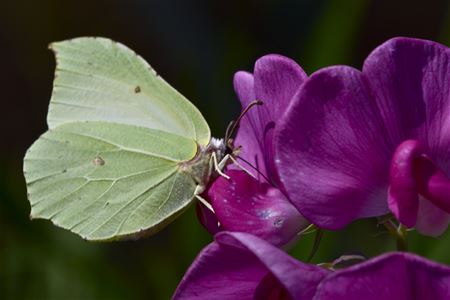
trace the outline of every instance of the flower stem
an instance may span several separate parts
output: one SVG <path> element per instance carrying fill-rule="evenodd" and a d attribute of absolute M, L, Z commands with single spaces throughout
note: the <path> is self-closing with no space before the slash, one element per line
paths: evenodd
<path fill-rule="evenodd" d="M 310 263 L 316 253 L 318 249 L 323 236 L 323 230 L 319 229 L 317 229 L 315 237 L 314 243 L 309 256 L 306 261 Z"/>
<path fill-rule="evenodd" d="M 382 223 L 392 236 L 396 239 L 397 249 L 399 251 L 408 251 L 408 249 L 406 237 L 407 233 L 406 228 L 402 225 L 401 224 L 397 226 L 392 220 L 393 219 L 388 219 Z"/>

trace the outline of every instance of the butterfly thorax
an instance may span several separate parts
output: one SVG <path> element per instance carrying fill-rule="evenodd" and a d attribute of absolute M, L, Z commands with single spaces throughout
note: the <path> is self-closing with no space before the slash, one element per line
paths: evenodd
<path fill-rule="evenodd" d="M 214 162 L 213 156 L 217 157 L 216 158 L 217 162 L 220 162 L 224 159 L 226 151 L 226 145 L 223 139 L 212 138 L 210 142 L 206 147 L 198 146 L 197 153 L 194 158 L 188 161 L 184 162 L 180 165 L 180 170 L 185 172 L 189 174 L 198 185 L 198 192 L 201 193 L 206 187 L 210 181 L 218 176 Z"/>

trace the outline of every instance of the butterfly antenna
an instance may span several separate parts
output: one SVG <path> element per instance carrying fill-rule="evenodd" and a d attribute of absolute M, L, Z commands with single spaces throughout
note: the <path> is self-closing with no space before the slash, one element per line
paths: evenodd
<path fill-rule="evenodd" d="M 231 138 L 231 131 L 234 126 L 235 128 L 236 121 L 232 120 L 234 121 L 231 121 L 227 127 L 225 134 L 225 142 L 227 143 L 227 147 L 230 142 L 229 142 Z"/>
<path fill-rule="evenodd" d="M 228 145 L 228 143 L 231 138 L 231 137 L 239 126 L 240 121 L 251 108 L 256 105 L 261 105 L 264 103 L 263 102 L 259 100 L 255 100 L 251 102 L 250 102 L 244 110 L 243 110 L 235 121 L 231 121 L 226 130 L 225 137 L 225 141 Z"/>
<path fill-rule="evenodd" d="M 237 156 L 237 158 L 243 161 L 254 170 L 265 179 L 267 183 L 272 184 L 270 180 L 257 168 L 255 166 L 245 159 L 239 156 Z"/>

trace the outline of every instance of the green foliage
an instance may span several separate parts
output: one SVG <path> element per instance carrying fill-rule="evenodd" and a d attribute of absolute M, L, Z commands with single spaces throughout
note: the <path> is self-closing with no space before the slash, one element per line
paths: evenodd
<path fill-rule="evenodd" d="M 322 16 L 316 20 L 315 28 L 311 33 L 306 47 L 303 52 L 302 66 L 309 72 L 313 72 L 320 68 L 332 65 L 341 64 L 351 64 L 356 51 L 355 47 L 360 30 L 360 25 L 367 10 L 368 5 L 370 1 L 366 0 L 351 0 L 347 1 L 331 0 L 329 4 L 325 9 Z"/>

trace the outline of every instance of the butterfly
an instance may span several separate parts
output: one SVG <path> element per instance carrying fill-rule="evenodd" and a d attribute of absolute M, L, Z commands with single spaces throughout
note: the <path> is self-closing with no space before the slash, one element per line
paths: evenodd
<path fill-rule="evenodd" d="M 27 151 L 24 160 L 24 172 L 31 209 L 31 218 L 44 218 L 89 240 L 112 240 L 129 239 L 155 233 L 179 216 L 197 198 L 208 204 L 200 196 L 210 181 L 219 175 L 226 176 L 222 171 L 227 164 L 234 162 L 239 150 L 231 145 L 230 133 L 237 125 L 233 123 L 225 139 L 212 139 L 209 127 L 199 110 L 190 102 L 161 78 L 146 61 L 124 45 L 105 38 L 84 37 L 51 44 L 57 62 L 52 94 L 47 119 L 48 129 Z"/>

